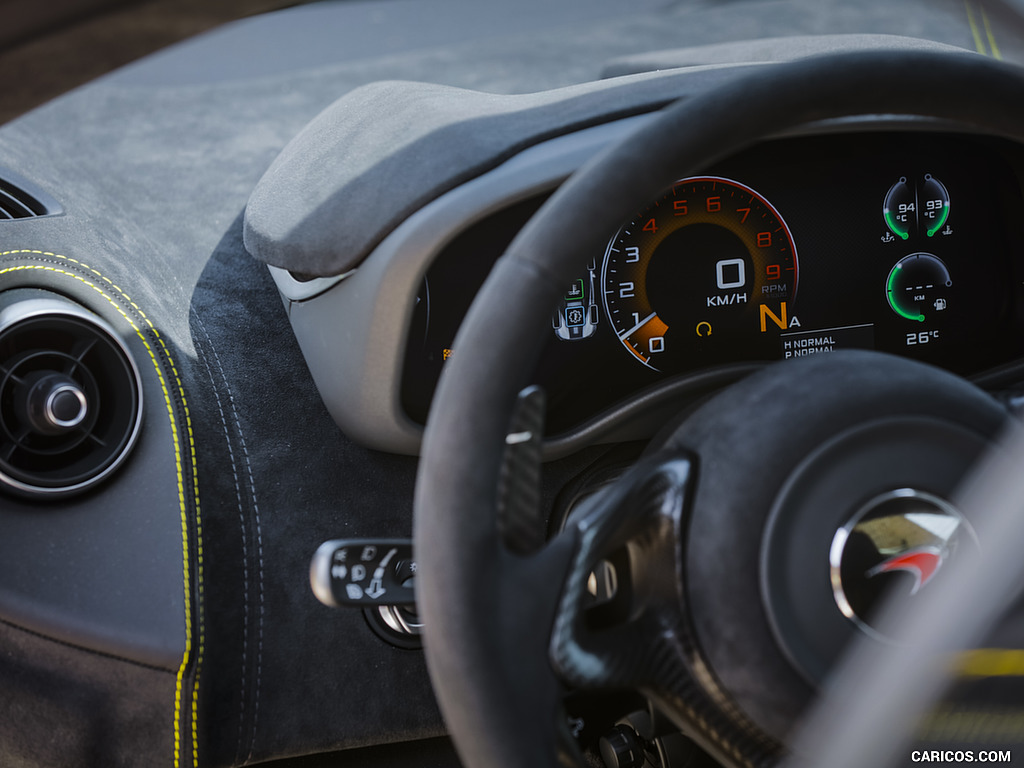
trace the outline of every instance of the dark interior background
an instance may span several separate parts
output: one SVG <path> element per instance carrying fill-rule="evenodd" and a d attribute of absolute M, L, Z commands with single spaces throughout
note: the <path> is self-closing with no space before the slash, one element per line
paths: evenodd
<path fill-rule="evenodd" d="M 296 0 L 46 0 L 0 0 L 0 72 L 4 72 L 4 86 L 0 91 L 0 125 L 68 90 L 159 49 L 230 21 L 304 3 Z"/>

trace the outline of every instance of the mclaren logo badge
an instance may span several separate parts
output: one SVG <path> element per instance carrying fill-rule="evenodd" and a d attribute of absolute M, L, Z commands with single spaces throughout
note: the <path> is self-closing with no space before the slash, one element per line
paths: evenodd
<path fill-rule="evenodd" d="M 937 577 L 943 567 L 963 545 L 977 545 L 975 534 L 962 514 L 946 500 L 919 490 L 899 489 L 874 498 L 866 504 L 835 534 L 830 552 L 831 583 L 836 603 L 842 613 L 863 628 L 871 629 L 873 614 L 883 596 L 891 591 L 901 591 L 908 596 L 916 595 Z"/>
<path fill-rule="evenodd" d="M 903 571 L 912 575 L 915 580 L 910 595 L 915 594 L 934 577 L 945 560 L 945 555 L 942 550 L 936 547 L 921 547 L 913 549 L 901 554 L 895 554 L 866 572 L 869 577 L 884 573 L 891 573 L 897 571 Z"/>

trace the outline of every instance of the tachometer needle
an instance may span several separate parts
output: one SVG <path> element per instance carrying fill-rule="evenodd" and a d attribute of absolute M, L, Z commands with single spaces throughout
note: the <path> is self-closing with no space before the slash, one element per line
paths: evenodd
<path fill-rule="evenodd" d="M 656 316 L 656 312 L 651 312 L 648 316 L 641 320 L 631 328 L 618 334 L 620 340 L 630 337 L 630 336 Z"/>

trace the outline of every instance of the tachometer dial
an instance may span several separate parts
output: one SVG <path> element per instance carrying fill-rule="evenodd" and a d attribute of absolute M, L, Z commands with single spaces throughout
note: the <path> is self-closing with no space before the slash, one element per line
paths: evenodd
<path fill-rule="evenodd" d="M 683 367 L 695 355 L 705 355 L 713 362 L 715 348 L 723 349 L 740 339 L 750 347 L 763 343 L 777 353 L 777 332 L 787 326 L 787 312 L 795 298 L 798 279 L 798 260 L 791 232 L 776 209 L 761 194 L 736 181 L 718 177 L 696 177 L 680 180 L 664 196 L 643 210 L 614 237 L 607 248 L 602 271 L 605 311 L 619 340 L 636 360 L 655 370 L 668 371 Z"/>

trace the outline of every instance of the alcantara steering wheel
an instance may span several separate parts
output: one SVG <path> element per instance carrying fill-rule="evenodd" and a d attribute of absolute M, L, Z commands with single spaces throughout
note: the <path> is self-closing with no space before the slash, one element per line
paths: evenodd
<path fill-rule="evenodd" d="M 776 365 L 735 385 L 707 404 L 584 510 L 563 532 L 535 551 L 516 552 L 506 544 L 498 518 L 498 491 L 512 412 L 537 356 L 551 308 L 578 268 L 603 248 L 619 223 L 674 182 L 757 140 L 817 121 L 856 115 L 924 116 L 1011 136 L 1024 134 L 1024 76 L 1018 69 L 974 55 L 895 50 L 828 56 L 743 71 L 731 83 L 667 107 L 656 120 L 585 166 L 549 199 L 496 264 L 461 328 L 433 404 L 416 491 L 415 545 L 420 566 L 418 593 L 428 664 L 438 700 L 465 765 L 495 768 L 551 766 L 573 761 L 573 747 L 558 713 L 565 687 L 641 690 L 720 761 L 734 765 L 768 765 L 783 753 L 794 723 L 856 627 L 838 612 L 828 576 L 829 548 L 845 524 L 888 514 L 896 518 L 908 497 L 928 514 L 956 516 L 944 505 L 956 481 L 990 443 L 1007 419 L 1004 410 L 984 393 L 955 376 L 912 362 L 869 352 L 830 355 Z M 624 554 L 615 606 L 595 616 L 585 598 L 589 573 L 616 553 Z"/>

